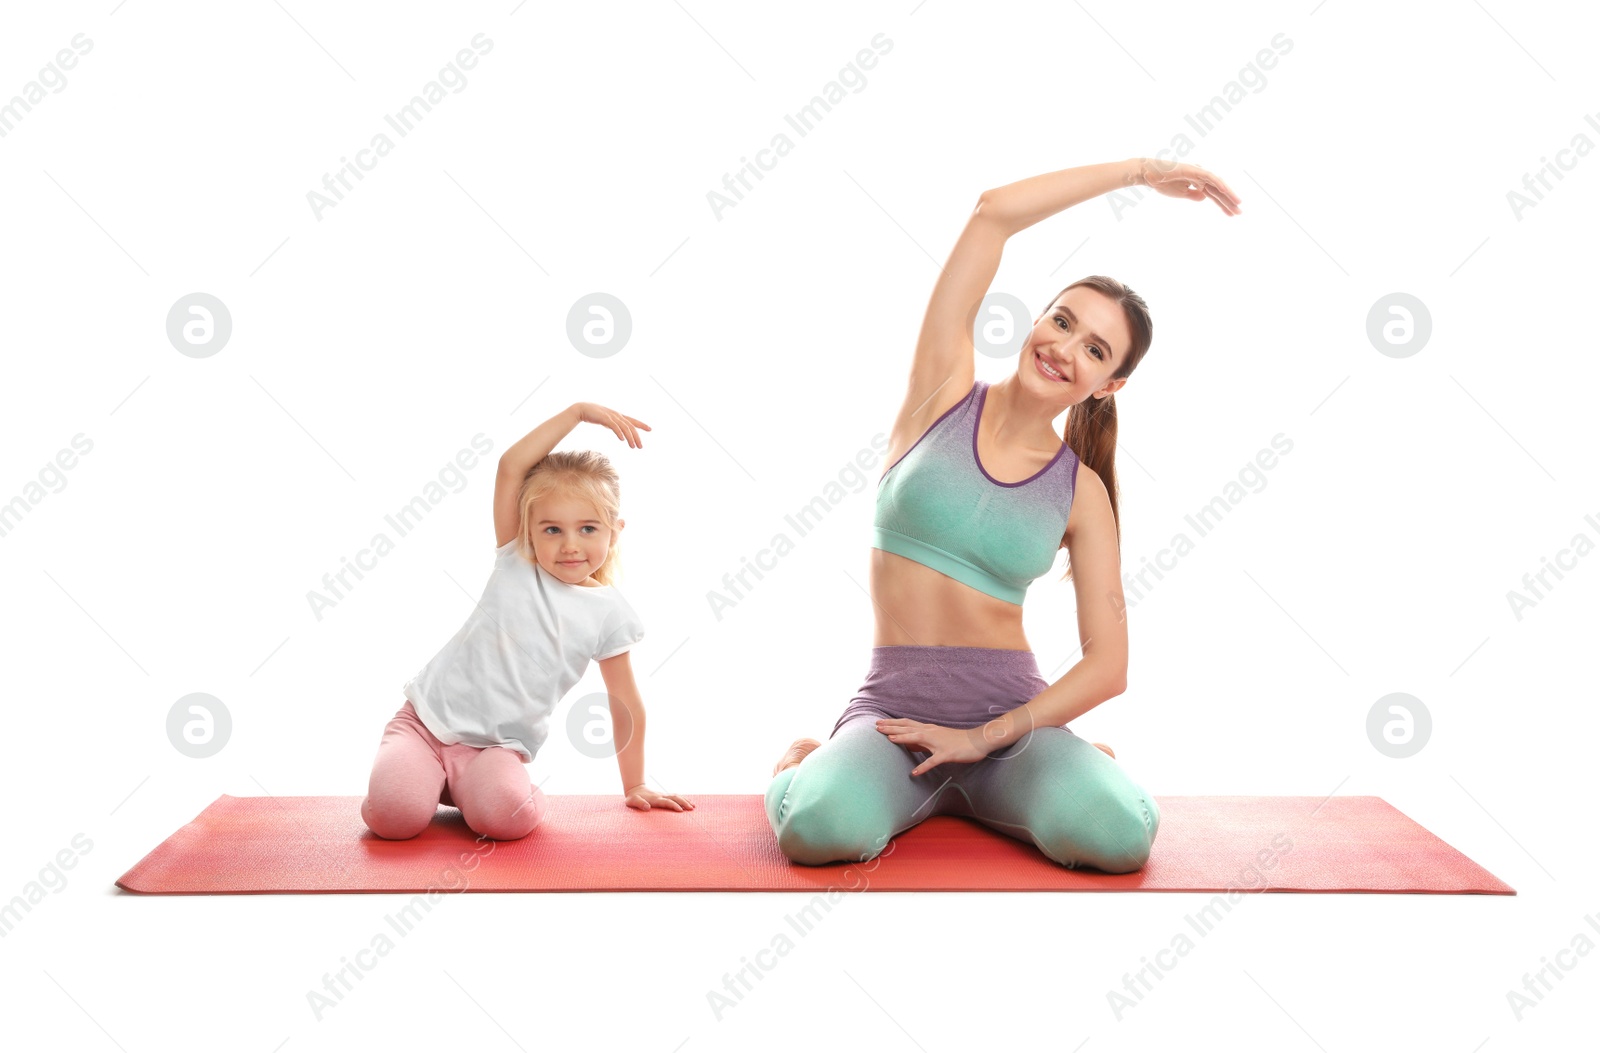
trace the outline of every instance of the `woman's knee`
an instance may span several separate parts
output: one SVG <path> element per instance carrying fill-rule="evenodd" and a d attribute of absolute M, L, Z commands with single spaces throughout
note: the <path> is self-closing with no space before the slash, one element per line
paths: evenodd
<path fill-rule="evenodd" d="M 1140 792 L 1101 800 L 1086 810 L 1081 800 L 1058 801 L 1035 835 L 1042 852 L 1069 868 L 1087 866 L 1109 873 L 1131 873 L 1142 869 L 1148 861 L 1159 824 L 1159 813 L 1152 799 Z"/>
<path fill-rule="evenodd" d="M 808 865 L 822 865 L 839 862 L 866 862 L 881 853 L 892 837 L 892 832 L 881 822 L 864 820 L 842 809 L 828 807 L 828 802 L 820 802 L 795 811 L 776 833 L 780 851 L 793 862 Z"/>
<path fill-rule="evenodd" d="M 876 803 L 874 794 L 862 787 L 852 787 L 844 779 L 792 779 L 781 790 L 772 786 L 778 799 L 767 803 L 780 851 L 793 862 L 809 865 L 821 865 L 837 862 L 866 862 L 881 853 L 893 835 L 892 820 Z M 794 792 L 797 781 L 801 792 Z"/>

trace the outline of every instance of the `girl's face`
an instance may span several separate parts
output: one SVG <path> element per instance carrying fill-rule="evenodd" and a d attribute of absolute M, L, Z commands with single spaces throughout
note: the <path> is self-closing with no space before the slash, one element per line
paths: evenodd
<path fill-rule="evenodd" d="M 1112 374 L 1121 367 L 1131 346 L 1131 336 L 1124 314 L 1114 301 L 1092 288 L 1080 286 L 1068 290 L 1036 321 L 1024 343 L 1018 366 L 1019 379 L 1024 388 L 1065 409 L 1108 387 L 1111 392 L 1118 390 L 1127 378 L 1112 379 Z M 1060 380 L 1046 375 L 1045 362 L 1065 378 Z"/>
<path fill-rule="evenodd" d="M 581 498 L 555 495 L 535 503 L 531 511 L 530 538 L 537 563 L 561 580 L 574 585 L 597 584 L 589 580 L 604 561 L 616 535 L 621 531 L 625 521 L 618 519 L 614 530 L 591 504 Z"/>

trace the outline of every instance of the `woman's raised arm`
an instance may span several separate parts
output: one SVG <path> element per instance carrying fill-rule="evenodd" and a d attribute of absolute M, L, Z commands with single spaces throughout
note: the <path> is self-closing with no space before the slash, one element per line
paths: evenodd
<path fill-rule="evenodd" d="M 980 207 L 1005 233 L 1007 237 L 1068 208 L 1114 190 L 1145 184 L 1146 163 L 1149 159 L 1136 157 L 1127 160 L 1076 167 L 1031 177 L 985 192 L 980 199 Z"/>
<path fill-rule="evenodd" d="M 984 213 L 981 198 L 967 221 L 933 288 L 915 347 L 904 400 L 891 429 L 886 466 L 899 458 L 929 426 L 971 390 L 975 374 L 974 349 L 971 332 L 975 311 L 996 275 L 1006 238 L 1000 226 Z"/>
<path fill-rule="evenodd" d="M 1149 158 L 1133 158 L 1123 161 L 1089 165 L 1032 177 L 982 193 L 935 284 L 915 349 L 905 400 L 891 430 L 889 463 L 896 459 L 939 417 L 970 391 L 976 371 L 971 333 L 977 311 L 998 270 L 1004 245 L 1011 235 L 1073 205 L 1122 187 L 1146 184 Z M 1166 166 L 1194 170 L 1191 166 Z"/>
<path fill-rule="evenodd" d="M 1198 200 L 1212 199 L 1228 215 L 1238 215 L 1240 199 L 1222 179 L 1200 166 L 1162 159 L 1137 157 L 1124 161 L 1078 167 L 1031 177 L 985 193 L 986 210 L 1010 235 L 1058 212 L 1092 198 L 1123 187 L 1146 186 L 1166 196 Z"/>

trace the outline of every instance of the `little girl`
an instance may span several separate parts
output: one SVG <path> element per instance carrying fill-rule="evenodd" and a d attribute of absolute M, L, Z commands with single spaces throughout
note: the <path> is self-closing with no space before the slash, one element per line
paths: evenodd
<path fill-rule="evenodd" d="M 523 768 L 547 739 L 549 715 L 595 659 L 605 680 L 626 806 L 636 809 L 693 810 L 694 805 L 678 795 L 660 795 L 645 784 L 643 755 L 645 716 L 627 652 L 644 637 L 640 618 L 612 583 L 617 563 L 616 539 L 622 528 L 618 476 L 606 456 L 593 452 L 550 452 L 580 421 L 606 426 L 631 447 L 643 447 L 637 429 L 650 426 L 595 403 L 572 404 L 510 447 L 500 459 L 493 504 L 497 546 L 494 566 L 480 601 L 451 641 L 402 688 L 407 700 L 383 732 L 360 815 L 370 829 L 384 839 L 410 839 L 425 830 L 440 804 L 459 808 L 469 829 L 491 839 L 514 840 L 531 833 L 544 816 L 545 801 Z"/>

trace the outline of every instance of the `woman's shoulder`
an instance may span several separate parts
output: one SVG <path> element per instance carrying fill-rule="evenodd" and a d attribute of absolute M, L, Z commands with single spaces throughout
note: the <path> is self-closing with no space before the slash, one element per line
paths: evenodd
<path fill-rule="evenodd" d="M 1073 453 L 1074 482 L 1071 489 L 1070 506 L 1066 530 L 1068 539 L 1079 530 L 1086 522 L 1115 530 L 1115 518 L 1113 514 L 1108 490 L 1099 474 Z"/>
<path fill-rule="evenodd" d="M 1069 447 L 1068 451 L 1071 461 L 1071 468 L 1073 475 L 1073 493 L 1098 491 L 1102 494 L 1108 494 L 1102 477 Z"/>

